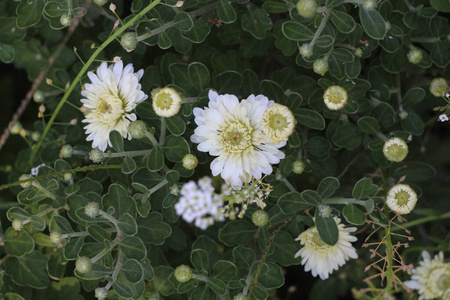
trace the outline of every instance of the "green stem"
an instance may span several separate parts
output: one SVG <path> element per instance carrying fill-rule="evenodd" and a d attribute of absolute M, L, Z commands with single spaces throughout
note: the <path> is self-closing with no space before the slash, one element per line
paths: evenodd
<path fill-rule="evenodd" d="M 166 122 L 164 117 L 162 117 L 161 120 L 161 125 L 160 138 L 159 145 L 164 145 L 166 133 Z"/>
<path fill-rule="evenodd" d="M 18 206 L 25 205 L 19 202 L 2 202 L 4 203 L 0 203 L 0 210 L 8 209 L 15 206 Z"/>
<path fill-rule="evenodd" d="M 437 216 L 431 216 L 425 217 L 418 219 L 402 224 L 402 227 L 405 228 L 409 228 L 414 227 L 421 224 L 433 221 L 436 221 L 444 219 L 450 218 L 450 212 L 448 212 Z M 398 231 L 402 229 L 403 228 L 398 227 L 394 227 L 391 231 Z"/>
<path fill-rule="evenodd" d="M 322 200 L 322 203 L 325 204 L 342 204 L 346 205 L 350 203 L 364 206 L 366 205 L 366 201 L 361 200 L 357 200 L 353 198 L 334 197 L 333 198 L 329 198 Z"/>
<path fill-rule="evenodd" d="M 197 97 L 187 97 L 182 99 L 182 104 L 193 103 L 195 103 L 199 101 L 199 98 Z"/>
<path fill-rule="evenodd" d="M 54 209 L 51 207 L 49 207 L 44 210 L 36 214 L 36 216 L 41 217 L 53 211 Z M 26 218 L 23 222 L 24 225 L 31 222 L 31 218 L 27 219 Z"/>
<path fill-rule="evenodd" d="M 105 287 L 106 290 L 109 290 L 117 278 L 120 270 L 121 269 L 124 258 L 124 254 L 122 253 L 120 249 L 119 248 L 119 252 L 117 262 L 112 275 L 112 280 L 108 282 L 108 283 Z"/>
<path fill-rule="evenodd" d="M 29 161 L 30 166 L 32 165 L 38 152 L 44 141 L 45 137 L 46 137 L 58 114 L 76 86 L 77 86 L 83 76 L 97 57 L 104 49 L 127 29 L 135 23 L 154 7 L 159 4 L 161 0 L 155 0 L 151 3 L 129 21 L 125 25 L 121 27 L 104 42 L 100 45 L 85 64 L 67 90 L 52 115 L 38 143 L 35 148 L 34 148 Z"/>
<path fill-rule="evenodd" d="M 126 151 L 118 153 L 104 153 L 104 158 L 108 157 L 112 158 L 117 157 L 123 157 L 127 156 L 129 157 L 146 155 L 150 153 L 151 150 L 138 150 L 134 151 Z"/>
<path fill-rule="evenodd" d="M 290 190 L 290 191 L 295 192 L 297 191 L 293 185 L 285 178 L 282 179 L 282 180 Z"/>
<path fill-rule="evenodd" d="M 208 282 L 208 277 L 196 274 L 193 274 L 192 276 L 193 278 L 204 282 Z"/>
<path fill-rule="evenodd" d="M 440 38 L 428 37 L 410 37 L 410 41 L 412 42 L 421 43 L 434 43 L 440 41 Z"/>
<path fill-rule="evenodd" d="M 158 142 L 152 133 L 151 133 L 147 131 L 145 135 L 148 139 L 149 137 L 149 139 L 155 147 L 158 146 Z"/>
<path fill-rule="evenodd" d="M 385 291 L 388 296 L 392 293 L 393 279 L 394 272 L 393 271 L 393 247 L 391 239 L 391 229 L 390 225 L 385 227 L 385 234 L 386 256 L 386 269 L 385 273 L 386 277 L 386 284 Z M 385 210 L 387 213 L 389 208 L 388 208 L 386 204 L 385 205 Z M 387 217 L 389 218 L 389 214 Z"/>
<path fill-rule="evenodd" d="M 172 21 L 169 22 L 157 28 L 137 37 L 138 42 L 139 41 L 142 41 L 160 33 L 174 26 L 176 24 Z"/>
<path fill-rule="evenodd" d="M 167 184 L 168 184 L 168 182 L 166 179 L 162 181 L 158 184 L 149 190 L 149 195 L 150 195 L 157 191 L 161 188 Z"/>
<path fill-rule="evenodd" d="M 330 16 L 330 12 L 329 9 L 326 9 L 323 13 L 323 17 L 316 32 L 315 33 L 313 38 L 309 45 L 312 47 L 314 46 L 315 42 L 320 36 L 322 32 L 325 27 Z"/>

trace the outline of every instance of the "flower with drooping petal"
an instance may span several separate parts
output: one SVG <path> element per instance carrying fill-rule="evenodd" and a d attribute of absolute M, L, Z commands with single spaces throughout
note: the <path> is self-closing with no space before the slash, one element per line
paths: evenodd
<path fill-rule="evenodd" d="M 397 184 L 390 189 L 387 194 L 386 198 L 386 202 L 389 208 L 396 213 L 401 214 L 407 214 L 411 212 L 414 208 L 418 200 L 417 195 L 413 189 L 409 185 L 403 184 Z"/>
<path fill-rule="evenodd" d="M 261 124 L 263 115 L 267 108 L 273 105 L 273 101 L 262 95 L 251 95 L 246 99 L 239 102 L 238 98 L 233 95 L 219 95 L 211 90 L 209 94 L 209 102 L 208 107 L 194 109 L 195 122 L 198 126 L 191 137 L 191 141 L 198 144 L 198 150 L 217 157 L 210 163 L 213 176 L 219 175 L 228 183 L 234 186 L 242 186 L 244 181 L 248 182 L 253 177 L 259 179 L 265 174 L 272 174 L 272 164 L 277 164 L 286 156 L 279 149 L 287 143 L 281 142 L 273 145 L 269 137 L 262 131 Z"/>
<path fill-rule="evenodd" d="M 404 282 L 407 287 L 418 290 L 419 294 L 419 300 L 426 299 L 434 299 L 439 297 L 443 297 L 443 299 L 449 299 L 444 297 L 446 297 L 450 288 L 450 263 L 444 263 L 444 259 L 443 252 L 441 252 L 432 259 L 430 255 L 427 251 L 423 251 L 422 254 L 423 260 L 420 262 L 418 267 L 414 268 L 412 277 L 411 278 L 412 280 Z"/>
<path fill-rule="evenodd" d="M 311 271 L 314 278 L 318 275 L 322 280 L 327 279 L 332 272 L 344 264 L 350 258 L 356 259 L 358 256 L 351 242 L 355 242 L 357 238 L 351 235 L 350 232 L 354 232 L 358 229 L 354 227 L 348 227 L 346 228 L 339 218 L 335 217 L 334 218 L 339 230 L 339 238 L 336 244 L 332 246 L 325 243 L 321 238 L 316 227 L 310 227 L 298 236 L 297 241 L 299 240 L 303 247 L 295 254 L 295 258 L 301 256 L 302 258 L 301 264 L 305 266 L 305 271 Z"/>
<path fill-rule="evenodd" d="M 92 148 L 98 148 L 103 151 L 110 145 L 109 136 L 111 131 L 116 130 L 125 138 L 131 139 L 131 135 L 128 131 L 128 126 L 131 122 L 137 120 L 136 116 L 132 111 L 136 106 L 148 97 L 141 89 L 139 82 L 143 75 L 144 71 L 140 70 L 134 74 L 133 64 L 128 64 L 124 69 L 122 60 L 112 65 L 108 66 L 106 62 L 102 63 L 95 73 L 88 71 L 88 76 L 92 83 L 85 84 L 85 89 L 80 93 L 85 97 L 81 101 L 86 109 L 86 117 L 82 122 L 87 124 L 84 128 L 88 134 L 87 141 L 92 141 Z"/>

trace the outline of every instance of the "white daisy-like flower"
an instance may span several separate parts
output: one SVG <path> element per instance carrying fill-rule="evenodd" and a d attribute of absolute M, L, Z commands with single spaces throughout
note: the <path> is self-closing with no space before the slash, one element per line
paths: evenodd
<path fill-rule="evenodd" d="M 208 227 L 213 224 L 216 219 L 220 221 L 224 219 L 218 209 L 223 206 L 223 201 L 222 196 L 214 193 L 214 189 L 211 178 L 207 177 L 204 177 L 198 181 L 198 185 L 193 181 L 184 184 L 180 191 L 181 197 L 174 207 L 178 215 L 181 215 L 184 220 L 189 223 L 194 222 L 196 226 L 204 230 Z"/>
<path fill-rule="evenodd" d="M 264 113 L 262 118 L 261 127 L 264 133 L 271 139 L 273 144 L 277 144 L 281 142 L 286 142 L 295 129 L 296 121 L 294 116 L 291 110 L 287 107 L 283 105 L 276 103 L 266 109 Z"/>
<path fill-rule="evenodd" d="M 345 89 L 339 86 L 335 85 L 327 88 L 324 93 L 323 98 L 325 105 L 331 110 L 339 110 L 343 108 L 346 104 L 347 103 L 348 95 Z"/>
<path fill-rule="evenodd" d="M 442 114 L 439 116 L 439 120 L 442 122 L 445 122 L 449 120 L 448 116 L 446 114 Z"/>
<path fill-rule="evenodd" d="M 409 151 L 408 146 L 404 140 L 397 137 L 394 137 L 389 139 L 384 143 L 383 148 L 383 153 L 386 158 L 390 161 L 395 162 L 400 162 L 404 160 L 407 156 Z"/>
<path fill-rule="evenodd" d="M 416 204 L 418 199 L 417 195 L 413 189 L 409 185 L 403 184 L 397 184 L 390 189 L 387 194 L 386 198 L 386 202 L 389 208 L 396 213 L 401 214 L 407 214 L 411 212 L 414 208 Z"/>
<path fill-rule="evenodd" d="M 422 254 L 423 260 L 420 262 L 418 267 L 413 270 L 412 280 L 404 282 L 407 287 L 418 290 L 419 294 L 419 300 L 426 299 L 434 299 L 439 297 L 443 297 L 443 299 L 448 299 L 450 287 L 450 263 L 444 263 L 444 259 L 443 252 L 441 252 L 432 259 L 430 255 L 427 251 L 423 251 Z"/>
<path fill-rule="evenodd" d="M 328 278 L 331 273 L 339 267 L 345 264 L 348 259 L 351 258 L 356 259 L 358 256 L 355 249 L 350 242 L 355 242 L 357 238 L 351 235 L 350 232 L 354 232 L 358 229 L 354 227 L 345 227 L 339 218 L 335 217 L 334 218 L 339 230 L 339 237 L 338 241 L 335 245 L 331 246 L 325 243 L 320 237 L 317 229 L 315 226 L 309 228 L 299 235 L 296 241 L 299 241 L 303 247 L 295 254 L 295 258 L 301 256 L 302 258 L 301 264 L 305 266 L 305 271 L 310 271 L 315 278 L 318 275 L 323 280 Z"/>
<path fill-rule="evenodd" d="M 106 62 L 102 63 L 95 73 L 88 71 L 88 76 L 92 83 L 85 85 L 85 89 L 80 93 L 85 97 L 81 101 L 86 109 L 86 117 L 82 122 L 87 124 L 84 128 L 88 134 L 87 141 L 92 141 L 92 148 L 98 148 L 103 151 L 110 145 L 109 136 L 111 131 L 116 130 L 125 138 L 131 139 L 128 129 L 129 122 L 137 120 L 136 116 L 132 111 L 137 105 L 148 97 L 141 89 L 139 81 L 142 77 L 144 72 L 142 69 L 135 73 L 132 64 L 128 64 L 124 69 L 122 60 L 112 65 L 108 66 Z"/>
<path fill-rule="evenodd" d="M 152 106 L 156 114 L 161 117 L 171 117 L 177 114 L 181 107 L 182 99 L 180 94 L 174 89 L 169 87 L 165 87 L 160 89 L 154 90 L 152 93 Z"/>
<path fill-rule="evenodd" d="M 265 174 L 271 174 L 273 170 L 271 165 L 279 163 L 285 156 L 279 149 L 287 143 L 283 142 L 273 145 L 269 137 L 262 132 L 261 123 L 263 115 L 267 108 L 273 105 L 273 101 L 262 95 L 252 95 L 240 102 L 235 95 L 219 95 L 211 90 L 209 94 L 209 102 L 208 107 L 194 109 L 195 122 L 198 126 L 191 137 L 191 141 L 198 144 L 198 150 L 217 157 L 210 163 L 213 176 L 219 175 L 228 183 L 234 186 L 242 186 L 244 181 L 248 182 L 253 177 L 259 179 Z"/>

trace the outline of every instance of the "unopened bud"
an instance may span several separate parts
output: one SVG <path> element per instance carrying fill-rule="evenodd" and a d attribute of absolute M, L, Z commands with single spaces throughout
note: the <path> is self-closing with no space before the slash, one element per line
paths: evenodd
<path fill-rule="evenodd" d="M 305 168 L 305 163 L 301 160 L 296 160 L 292 165 L 292 169 L 293 173 L 298 174 L 302 174 L 304 172 Z"/>
<path fill-rule="evenodd" d="M 145 122 L 139 120 L 131 123 L 130 124 L 128 130 L 132 138 L 139 139 L 144 138 L 147 131 L 147 127 L 145 123 Z"/>
<path fill-rule="evenodd" d="M 137 36 L 134 32 L 129 32 L 122 35 L 121 40 L 120 42 L 123 48 L 128 52 L 129 52 L 133 51 L 136 47 L 138 43 Z"/>
<path fill-rule="evenodd" d="M 12 222 L 12 226 L 15 231 L 21 231 L 23 229 L 23 225 L 24 225 L 22 220 L 18 219 L 14 219 Z"/>
<path fill-rule="evenodd" d="M 177 185 L 172 185 L 174 186 L 171 186 L 169 191 L 171 195 L 173 195 L 177 196 L 179 193 L 179 189 Z"/>
<path fill-rule="evenodd" d="M 364 0 L 363 4 L 363 8 L 368 11 L 374 10 L 376 8 L 377 4 L 376 0 Z"/>
<path fill-rule="evenodd" d="M 319 59 L 314 62 L 313 67 L 314 72 L 318 74 L 323 76 L 329 69 L 329 65 L 327 61 L 328 60 L 323 59 Z"/>
<path fill-rule="evenodd" d="M 363 53 L 363 50 L 360 48 L 358 48 L 354 50 L 354 52 L 355 56 L 360 57 L 362 57 Z"/>
<path fill-rule="evenodd" d="M 299 51 L 303 58 L 308 58 L 312 56 L 313 54 L 313 47 L 309 44 L 304 43 L 299 49 Z"/>
<path fill-rule="evenodd" d="M 332 210 L 330 206 L 328 205 L 319 205 L 318 210 L 319 208 L 319 213 L 322 217 L 327 218 L 329 218 L 331 216 Z"/>
<path fill-rule="evenodd" d="M 98 163 L 102 162 L 103 158 L 104 158 L 104 154 L 103 153 L 100 149 L 96 148 L 94 149 L 92 149 L 89 153 L 89 159 L 93 161 L 94 163 Z"/>
<path fill-rule="evenodd" d="M 182 162 L 182 164 L 184 168 L 188 170 L 192 170 L 197 166 L 198 162 L 198 161 L 197 157 L 192 154 L 187 154 L 183 157 Z"/>
<path fill-rule="evenodd" d="M 255 226 L 261 227 L 266 225 L 269 221 L 269 215 L 266 211 L 262 210 L 256 210 L 252 215 L 252 221 Z"/>
<path fill-rule="evenodd" d="M 10 129 L 11 134 L 19 134 L 23 128 L 20 122 L 16 122 Z"/>
<path fill-rule="evenodd" d="M 108 294 L 108 290 L 106 288 L 100 287 L 95 289 L 95 297 L 99 300 L 103 300 L 107 298 Z"/>
<path fill-rule="evenodd" d="M 405 120 L 408 116 L 408 113 L 405 111 L 401 111 L 400 113 L 399 111 L 399 116 L 401 120 Z"/>
<path fill-rule="evenodd" d="M 61 148 L 60 153 L 63 158 L 70 158 L 72 156 L 73 152 L 73 148 L 72 146 L 67 144 L 68 145 L 65 145 Z"/>
<path fill-rule="evenodd" d="M 442 78 L 435 78 L 431 81 L 429 89 L 431 93 L 432 94 L 436 97 L 442 97 L 449 92 L 450 89 L 447 83 L 446 79 Z"/>
<path fill-rule="evenodd" d="M 417 64 L 421 62 L 423 58 L 423 54 L 421 50 L 419 49 L 412 49 L 414 50 L 410 50 L 407 55 L 408 61 L 413 64 Z"/>
<path fill-rule="evenodd" d="M 90 271 L 92 267 L 92 263 L 90 258 L 84 256 L 79 258 L 76 261 L 76 270 L 81 273 L 86 273 Z"/>
<path fill-rule="evenodd" d="M 405 141 L 397 137 L 394 137 L 389 139 L 384 143 L 383 148 L 383 153 L 384 155 L 389 161 L 394 162 L 400 162 L 404 160 L 407 156 L 409 151 L 408 152 L 408 147 Z"/>
<path fill-rule="evenodd" d="M 57 245 L 55 244 L 60 244 L 62 240 L 62 234 L 60 232 L 56 231 L 50 233 L 50 240 L 53 244 Z"/>
<path fill-rule="evenodd" d="M 347 104 L 348 96 L 348 95 L 345 89 L 340 86 L 336 85 L 334 85 L 327 88 L 324 93 L 323 98 L 325 105 L 331 110 L 339 110 L 343 108 Z"/>
<path fill-rule="evenodd" d="M 300 15 L 305 18 L 313 18 L 317 11 L 318 5 L 316 0 L 299 0 L 297 3 L 296 7 L 299 14 Z"/>
<path fill-rule="evenodd" d="M 19 184 L 22 186 L 20 187 L 24 188 L 28 188 L 32 186 L 32 181 L 27 181 Z M 31 176 L 27 174 L 24 174 L 19 177 L 19 181 L 21 181 L 33 178 Z"/>
<path fill-rule="evenodd" d="M 65 173 L 63 176 L 64 181 L 69 182 L 71 182 L 73 179 L 73 174 L 71 173 Z"/>
<path fill-rule="evenodd" d="M 94 218 L 98 215 L 99 211 L 99 204 L 95 202 L 89 202 L 85 207 L 85 213 L 88 217 L 93 218 Z"/>
<path fill-rule="evenodd" d="M 36 90 L 34 94 L 33 95 L 33 100 L 37 103 L 42 103 L 45 99 L 45 94 L 44 92 L 40 90 Z"/>
<path fill-rule="evenodd" d="M 35 131 L 31 133 L 31 138 L 34 142 L 38 142 L 40 140 L 41 134 L 39 132 Z"/>
<path fill-rule="evenodd" d="M 61 25 L 65 26 L 69 26 L 71 24 L 72 20 L 70 16 L 66 14 L 65 14 L 60 17 L 60 21 Z"/>
<path fill-rule="evenodd" d="M 174 272 L 174 275 L 177 281 L 181 283 L 189 281 L 193 276 L 193 274 L 192 270 L 189 266 L 185 265 L 181 265 L 177 267 Z"/>

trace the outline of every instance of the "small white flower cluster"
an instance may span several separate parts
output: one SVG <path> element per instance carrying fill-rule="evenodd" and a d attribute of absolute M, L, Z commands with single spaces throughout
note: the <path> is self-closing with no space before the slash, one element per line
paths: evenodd
<path fill-rule="evenodd" d="M 219 213 L 219 209 L 223 204 L 223 199 L 221 195 L 214 193 L 214 189 L 211 178 L 207 177 L 203 177 L 198 181 L 198 185 L 193 181 L 184 184 L 180 191 L 181 196 L 178 202 L 174 206 L 177 214 L 181 216 L 187 223 L 195 222 L 194 225 L 204 230 L 215 222 L 224 220 L 223 215 Z"/>

